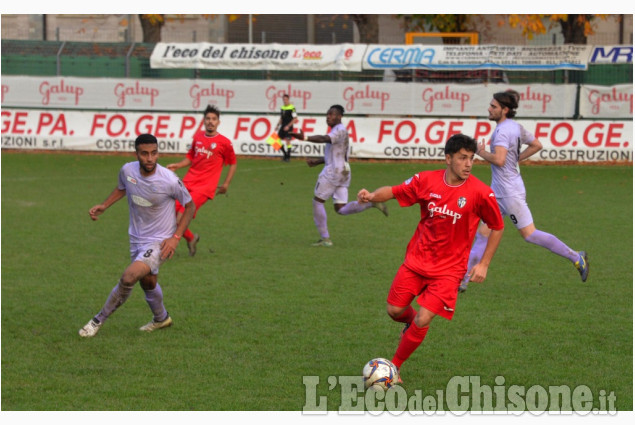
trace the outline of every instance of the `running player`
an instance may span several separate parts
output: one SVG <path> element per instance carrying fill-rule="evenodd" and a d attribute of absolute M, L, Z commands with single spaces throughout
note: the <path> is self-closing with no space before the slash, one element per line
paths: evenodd
<path fill-rule="evenodd" d="M 325 201 L 332 197 L 335 211 L 341 215 L 348 215 L 362 212 L 372 207 L 378 208 L 386 217 L 388 213 L 386 206 L 382 202 L 360 203 L 356 201 L 348 202 L 348 190 L 351 179 L 351 170 L 348 161 L 348 148 L 349 144 L 348 131 L 341 121 L 344 114 L 344 108 L 340 105 L 332 105 L 326 113 L 326 122 L 330 129 L 328 135 L 305 136 L 301 129 L 299 133 L 290 133 L 290 135 L 298 139 L 315 143 L 325 143 L 325 153 L 323 158 L 315 159 L 309 158 L 306 163 L 311 167 L 326 164 L 319 175 L 314 191 L 313 206 L 313 216 L 320 238 L 313 246 L 331 247 L 333 244 L 331 240 L 327 225 L 327 216 L 325 206 Z"/>
<path fill-rule="evenodd" d="M 465 274 L 469 251 L 480 220 L 485 221 L 492 232 L 480 262 L 468 271 L 473 282 L 485 281 L 489 265 L 501 240 L 504 226 L 494 193 L 489 187 L 471 174 L 477 144 L 475 140 L 467 136 L 460 134 L 450 137 L 445 146 L 446 169 L 420 172 L 399 185 L 381 187 L 372 192 L 362 188 L 358 194 L 358 202 L 383 202 L 395 198 L 403 208 L 419 203 L 421 211 L 421 219 L 416 230 L 407 247 L 405 258 L 394 279 L 387 298 L 387 312 L 392 319 L 405 324 L 400 341 L 392 361 L 399 369 L 424 340 L 432 319 L 438 315 L 451 321 L 454 314 L 459 282 Z M 420 307 L 418 312 L 410 305 L 415 297 Z"/>
<path fill-rule="evenodd" d="M 237 164 L 235 153 L 231 141 L 217 131 L 220 121 L 220 112 L 215 106 L 209 105 L 204 112 L 204 129 L 195 133 L 191 147 L 183 160 L 177 163 L 168 164 L 167 168 L 173 171 L 185 167 L 190 167 L 182 180 L 190 193 L 196 207 L 194 218 L 198 211 L 208 200 L 212 200 L 216 193 L 226 194 L 236 170 Z M 183 235 L 187 242 L 190 257 L 195 256 L 197 249 L 197 244 L 200 239 L 200 234 L 193 234 L 188 228 Z M 224 164 L 230 166 L 222 185 L 218 186 Z M 183 206 L 177 202 L 176 206 L 177 216 L 183 213 Z"/>
<path fill-rule="evenodd" d="M 158 145 L 156 137 L 150 134 L 141 134 L 135 141 L 137 161 L 124 164 L 119 173 L 119 181 L 117 186 L 103 203 L 93 206 L 89 211 L 90 218 L 96 222 L 102 213 L 114 203 L 127 196 L 129 208 L 129 229 L 131 264 L 126 268 L 117 284 L 112 290 L 103 307 L 79 332 L 80 337 L 94 337 L 107 319 L 127 300 L 137 280 L 144 291 L 146 300 L 153 314 L 153 320 L 139 329 L 147 332 L 171 326 L 172 319 L 163 305 L 163 294 L 158 281 L 159 268 L 162 263 L 173 256 L 180 239 L 194 213 L 195 208 L 191 197 L 183 184 L 175 174 L 158 164 Z M 175 200 L 185 205 L 184 212 L 177 221 L 174 211 Z"/>
<path fill-rule="evenodd" d="M 491 186 L 496 194 L 502 214 L 509 217 L 525 241 L 542 247 L 569 260 L 578 271 L 583 282 L 587 280 L 589 269 L 588 256 L 586 252 L 573 250 L 552 234 L 536 229 L 531 212 L 526 201 L 526 190 L 520 173 L 519 162 L 528 158 L 542 149 L 542 144 L 528 131 L 514 120 L 519 98 L 518 92 L 511 90 L 494 94 L 488 110 L 490 120 L 495 121 L 497 124 L 491 139 L 490 151 L 488 153 L 484 140 L 476 153 L 491 164 L 492 178 Z M 490 231 L 481 224 L 471 251 L 469 263 L 479 262 Z M 466 275 L 460 286 L 461 293 L 466 290 L 469 279 Z M 521 153 L 522 144 L 528 145 Z"/>

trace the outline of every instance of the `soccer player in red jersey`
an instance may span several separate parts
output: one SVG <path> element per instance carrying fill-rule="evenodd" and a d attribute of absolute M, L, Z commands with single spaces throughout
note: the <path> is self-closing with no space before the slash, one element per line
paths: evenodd
<path fill-rule="evenodd" d="M 213 199 L 216 193 L 226 194 L 235 172 L 237 165 L 236 157 L 231 140 L 217 132 L 220 121 L 220 112 L 215 106 L 209 105 L 204 112 L 204 129 L 195 133 L 191 147 L 183 161 L 167 165 L 168 169 L 175 171 L 180 168 L 190 167 L 184 177 L 183 182 L 190 193 L 196 206 L 195 218 L 200 207 L 208 201 Z M 187 242 L 190 257 L 196 254 L 196 246 L 201 237 L 197 234 L 193 234 L 188 228 L 183 235 Z M 224 164 L 230 166 L 222 185 L 218 186 Z M 179 219 L 185 208 L 177 202 L 176 205 L 177 219 Z"/>
<path fill-rule="evenodd" d="M 387 312 L 392 319 L 405 324 L 398 347 L 392 361 L 399 368 L 423 341 L 433 318 L 438 315 L 449 320 L 453 317 L 458 291 L 458 284 L 465 275 L 471 245 L 481 219 L 492 231 L 481 260 L 468 272 L 473 282 L 484 282 L 489 265 L 502 237 L 504 226 L 502 216 L 492 189 L 471 174 L 477 144 L 476 140 L 461 134 L 450 137 L 445 146 L 446 170 L 421 171 L 399 185 L 381 187 L 372 192 L 362 188 L 358 194 L 358 202 L 383 202 L 395 198 L 403 208 L 419 203 L 421 210 L 421 219 L 415 232 L 407 247 L 405 258 L 394 279 L 387 298 Z M 416 296 L 420 308 L 418 312 L 410 305 Z"/>

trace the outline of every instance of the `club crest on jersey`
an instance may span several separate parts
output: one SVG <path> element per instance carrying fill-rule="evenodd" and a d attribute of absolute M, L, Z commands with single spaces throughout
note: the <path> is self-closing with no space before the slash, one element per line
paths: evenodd
<path fill-rule="evenodd" d="M 136 185 L 137 183 L 136 179 L 130 176 L 127 176 L 127 180 L 131 183 Z"/>
<path fill-rule="evenodd" d="M 459 208 L 463 208 L 466 204 L 466 198 L 464 197 L 460 197 L 457 201 Z"/>

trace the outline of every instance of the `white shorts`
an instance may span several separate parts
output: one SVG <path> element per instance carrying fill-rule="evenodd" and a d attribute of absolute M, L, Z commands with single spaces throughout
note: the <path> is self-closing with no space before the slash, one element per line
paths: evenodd
<path fill-rule="evenodd" d="M 130 244 L 131 262 L 138 261 L 142 262 L 151 268 L 151 274 L 156 275 L 159 273 L 159 266 L 166 260 L 161 260 L 161 256 L 160 241 L 147 244 Z"/>
<path fill-rule="evenodd" d="M 348 189 L 350 182 L 350 175 L 346 182 L 335 184 L 324 176 L 320 175 L 316 184 L 314 191 L 314 196 L 325 201 L 332 197 L 334 204 L 344 204 L 348 202 Z"/>
<path fill-rule="evenodd" d="M 503 216 L 509 216 L 516 228 L 519 229 L 526 227 L 533 223 L 532 215 L 526 202 L 525 193 L 514 197 L 496 198 L 500 209 Z"/>

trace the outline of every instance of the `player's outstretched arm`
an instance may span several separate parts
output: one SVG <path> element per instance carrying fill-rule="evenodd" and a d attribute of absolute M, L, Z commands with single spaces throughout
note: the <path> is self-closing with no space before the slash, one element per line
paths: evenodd
<path fill-rule="evenodd" d="M 309 167 L 314 167 L 325 163 L 325 161 L 323 157 L 321 158 L 307 158 L 306 162 Z"/>
<path fill-rule="evenodd" d="M 379 188 L 372 192 L 370 192 L 366 189 L 361 189 L 358 193 L 357 198 L 359 203 L 376 202 L 384 202 L 394 198 L 391 186 L 385 186 Z"/>
<path fill-rule="evenodd" d="M 175 163 L 173 163 L 169 164 L 165 167 L 172 171 L 176 171 L 178 169 L 185 167 L 189 167 L 192 163 L 190 159 L 186 157 L 182 161 Z"/>
<path fill-rule="evenodd" d="M 116 187 L 102 204 L 96 205 L 89 209 L 89 214 L 92 220 L 94 221 L 98 220 L 98 216 L 102 214 L 106 209 L 126 195 L 126 189 L 122 190 Z"/>
<path fill-rule="evenodd" d="M 315 143 L 331 143 L 331 139 L 329 135 L 316 135 L 308 136 L 304 134 L 302 130 L 299 131 L 301 132 L 295 133 L 297 132 L 293 132 L 287 133 L 296 139 Z"/>
<path fill-rule="evenodd" d="M 304 140 L 305 135 L 304 134 L 302 130 L 298 131 L 300 132 L 289 132 L 288 134 L 296 139 L 300 140 Z"/>

